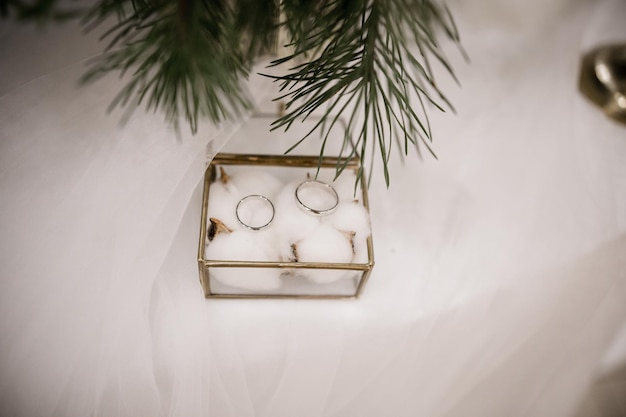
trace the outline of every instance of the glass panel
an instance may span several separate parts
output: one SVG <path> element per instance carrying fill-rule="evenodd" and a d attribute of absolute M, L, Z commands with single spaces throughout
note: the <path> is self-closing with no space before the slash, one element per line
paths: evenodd
<path fill-rule="evenodd" d="M 300 295 L 323 296 L 351 296 L 355 295 L 360 281 L 363 275 L 363 271 L 347 270 L 296 268 L 248 268 L 226 267 L 210 267 L 208 272 L 211 292 L 212 295 L 282 295 L 295 296 Z"/>

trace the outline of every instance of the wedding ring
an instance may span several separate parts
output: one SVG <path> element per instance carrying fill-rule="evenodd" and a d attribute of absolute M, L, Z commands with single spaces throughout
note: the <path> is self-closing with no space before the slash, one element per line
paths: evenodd
<path fill-rule="evenodd" d="M 275 209 L 273 203 L 266 197 L 262 195 L 252 194 L 241 199 L 237 204 L 235 212 L 237 220 L 243 227 L 256 231 L 261 230 L 267 227 L 272 223 L 275 213 Z"/>
<path fill-rule="evenodd" d="M 301 209 L 308 213 L 317 216 L 323 216 L 329 214 L 337 208 L 339 202 L 339 198 L 335 189 L 329 184 L 316 180 L 306 180 L 297 186 L 295 193 L 296 200 Z M 316 207 L 312 206 L 319 205 Z"/>

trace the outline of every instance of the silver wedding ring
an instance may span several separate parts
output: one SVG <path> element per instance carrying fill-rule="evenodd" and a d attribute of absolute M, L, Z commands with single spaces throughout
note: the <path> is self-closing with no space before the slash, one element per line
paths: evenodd
<path fill-rule="evenodd" d="M 237 220 L 243 227 L 256 231 L 261 230 L 269 226 L 273 221 L 275 213 L 275 209 L 273 204 L 266 196 L 254 194 L 242 198 L 237 204 L 235 212 Z"/>
<path fill-rule="evenodd" d="M 296 200 L 301 209 L 308 213 L 317 216 L 323 216 L 329 214 L 337 208 L 339 202 L 339 198 L 335 189 L 329 184 L 316 180 L 306 180 L 296 187 L 295 196 Z"/>

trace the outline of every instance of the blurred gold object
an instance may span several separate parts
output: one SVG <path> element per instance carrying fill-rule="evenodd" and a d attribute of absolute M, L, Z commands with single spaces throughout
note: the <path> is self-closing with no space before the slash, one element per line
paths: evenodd
<path fill-rule="evenodd" d="M 614 44 L 600 47 L 588 52 L 582 59 L 579 83 L 579 88 L 586 97 L 603 110 L 607 116 L 621 123 L 626 124 L 626 44 Z"/>

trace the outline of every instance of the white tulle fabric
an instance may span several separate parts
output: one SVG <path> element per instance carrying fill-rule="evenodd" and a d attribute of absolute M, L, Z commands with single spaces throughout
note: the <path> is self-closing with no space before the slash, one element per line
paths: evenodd
<path fill-rule="evenodd" d="M 457 4 L 457 16 L 472 63 L 456 65 L 464 88 L 447 87 L 459 115 L 432 116 L 439 161 L 392 163 L 392 186 L 387 190 L 376 175 L 370 190 L 376 267 L 363 297 L 357 301 L 273 301 L 203 300 L 195 262 L 203 170 L 207 160 L 206 145 L 219 131 L 205 126 L 197 137 L 184 135 L 179 141 L 157 116 L 138 113 L 121 129 L 117 117 L 103 114 L 117 83 L 111 78 L 87 89 L 74 87 L 82 65 L 73 64 L 11 89 L 0 100 L 0 228 L 2 232 L 0 299 L 0 416 L 157 416 L 475 416 L 568 416 L 574 413 L 626 318 L 626 129 L 610 121 L 581 97 L 576 88 L 578 64 L 583 51 L 597 42 L 602 12 L 607 19 L 625 11 L 617 2 L 557 2 L 545 7 L 539 1 L 515 13 L 486 0 Z M 254 95 L 264 97 L 267 85 L 258 83 Z M 221 127 L 224 132 L 237 131 L 235 124 Z"/>

